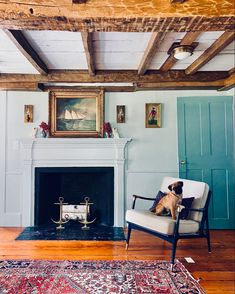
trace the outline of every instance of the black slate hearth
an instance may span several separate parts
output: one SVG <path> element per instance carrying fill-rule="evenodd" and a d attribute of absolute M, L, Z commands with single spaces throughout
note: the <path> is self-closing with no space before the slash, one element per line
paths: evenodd
<path fill-rule="evenodd" d="M 56 225 L 52 224 L 47 225 L 30 227 L 25 228 L 21 234 L 15 240 L 82 240 L 105 241 L 121 241 L 126 239 L 124 233 L 123 228 L 119 227 L 100 226 L 91 226 L 89 230 L 81 230 L 82 225 L 78 224 L 66 224 L 64 229 L 60 230 L 56 229 Z"/>

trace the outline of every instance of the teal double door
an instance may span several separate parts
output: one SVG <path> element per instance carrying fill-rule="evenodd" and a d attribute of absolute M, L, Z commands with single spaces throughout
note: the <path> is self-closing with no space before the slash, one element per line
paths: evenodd
<path fill-rule="evenodd" d="M 178 129 L 178 143 L 179 171 L 180 177 L 195 180 L 203 181 L 209 184 L 212 195 L 209 210 L 210 227 L 216 229 L 230 229 L 235 228 L 235 197 L 234 174 L 233 117 L 233 97 L 229 96 L 220 96 L 218 97 L 179 97 L 177 101 Z"/>

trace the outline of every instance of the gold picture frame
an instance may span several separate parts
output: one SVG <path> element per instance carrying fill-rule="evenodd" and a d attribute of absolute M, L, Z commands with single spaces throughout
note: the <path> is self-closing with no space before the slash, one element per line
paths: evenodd
<path fill-rule="evenodd" d="M 99 89 L 95 90 L 91 90 L 81 91 L 72 91 L 70 90 L 66 91 L 64 90 L 50 91 L 49 96 L 49 123 L 50 129 L 49 133 L 50 137 L 103 137 L 103 123 L 104 101 L 104 91 Z"/>
<path fill-rule="evenodd" d="M 146 103 L 145 106 L 145 127 L 148 128 L 161 128 L 161 103 Z"/>
<path fill-rule="evenodd" d="M 33 105 L 24 105 L 24 123 L 32 123 L 33 121 Z"/>

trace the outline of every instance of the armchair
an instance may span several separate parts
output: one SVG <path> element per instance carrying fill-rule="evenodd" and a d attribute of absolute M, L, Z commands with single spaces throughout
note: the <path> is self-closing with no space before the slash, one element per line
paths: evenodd
<path fill-rule="evenodd" d="M 208 215 L 208 209 L 210 198 L 210 194 L 209 187 L 206 183 L 202 182 L 169 177 L 164 177 L 160 190 L 167 193 L 168 187 L 171 183 L 178 181 L 184 181 L 183 194 L 183 198 L 195 197 L 191 208 L 186 208 L 189 212 L 187 219 L 181 219 L 181 213 L 180 209 L 176 220 L 174 220 L 169 216 L 158 216 L 146 209 L 135 209 L 137 199 L 140 200 L 155 200 L 155 198 L 151 198 L 135 195 L 133 195 L 133 200 L 132 209 L 126 211 L 126 220 L 128 227 L 126 242 L 126 249 L 128 249 L 130 241 L 131 231 L 133 229 L 140 230 L 149 233 L 167 241 L 172 244 L 171 264 L 172 270 L 173 268 L 176 251 L 177 243 L 179 239 L 196 238 L 206 238 L 207 240 L 208 251 L 211 252 Z"/>

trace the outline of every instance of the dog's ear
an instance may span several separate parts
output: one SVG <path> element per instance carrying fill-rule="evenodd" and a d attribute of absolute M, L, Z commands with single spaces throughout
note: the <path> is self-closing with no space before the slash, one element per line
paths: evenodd
<path fill-rule="evenodd" d="M 183 183 L 184 182 L 180 181 L 177 183 L 182 187 L 183 187 Z"/>
<path fill-rule="evenodd" d="M 169 185 L 168 188 L 171 192 L 172 190 L 172 185 Z"/>

